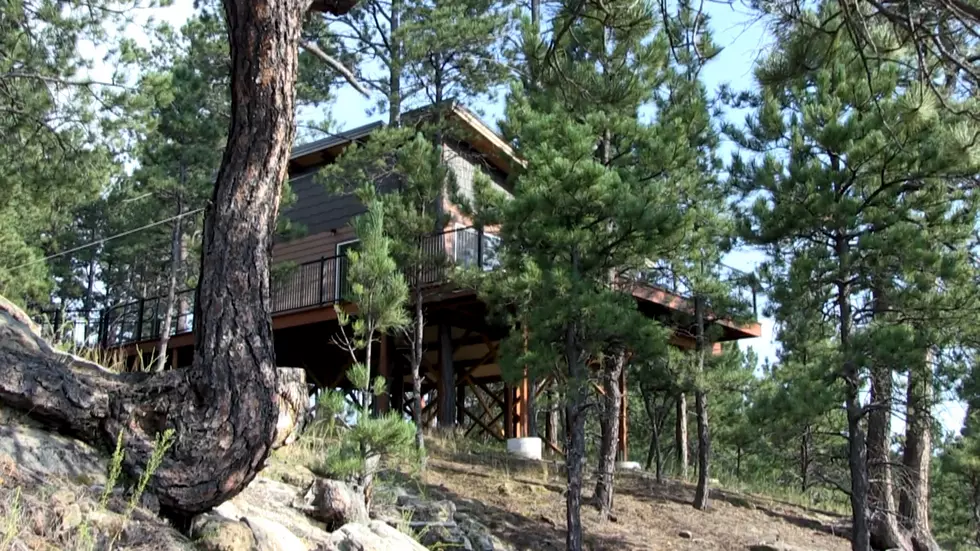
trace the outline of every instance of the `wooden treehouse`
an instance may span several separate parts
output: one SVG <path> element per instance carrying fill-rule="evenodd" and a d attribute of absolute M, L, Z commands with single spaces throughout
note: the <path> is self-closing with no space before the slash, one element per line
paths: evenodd
<path fill-rule="evenodd" d="M 550 380 L 504 384 L 498 362 L 498 347 L 507 330 L 488 321 L 486 308 L 474 291 L 448 282 L 448 264 L 494 270 L 497 236 L 475 228 L 448 200 L 442 201 L 451 218 L 444 231 L 429 236 L 423 245 L 429 253 L 449 260 L 425 273 L 426 348 L 422 365 L 423 421 L 429 426 L 458 427 L 467 434 L 482 434 L 501 441 L 528 436 L 533 423 L 528 414 L 533 399 L 549 389 Z M 375 123 L 296 148 L 289 161 L 290 185 L 297 198 L 282 214 L 307 230 L 303 236 L 275 243 L 274 262 L 289 268 L 273 271 L 272 310 L 276 356 L 278 365 L 305 368 L 309 382 L 317 388 L 345 387 L 349 354 L 331 342 L 338 329 L 334 304 L 345 304 L 347 261 L 346 252 L 357 243 L 350 220 L 365 209 L 352 195 L 334 196 L 314 176 L 318 169 L 334 161 L 349 144 L 368 138 L 381 124 Z M 442 150 L 464 196 L 473 193 L 473 173 L 483 170 L 502 191 L 508 192 L 507 176 L 520 162 L 506 143 L 467 109 L 454 105 L 447 114 L 454 124 Z M 131 364 L 154 356 L 160 332 L 166 298 L 144 298 L 110 308 L 101 313 L 98 337 L 102 347 L 119 351 Z M 671 344 L 683 348 L 693 348 L 690 301 L 672 283 L 650 279 L 637 281 L 632 290 L 641 312 L 675 326 Z M 410 415 L 411 382 L 408 341 L 388 335 L 378 345 L 372 372 L 388 379 L 389 393 L 375 400 L 380 411 L 392 409 Z M 193 358 L 193 288 L 180 293 L 166 360 L 174 368 L 189 366 Z M 722 328 L 719 343 L 760 336 L 760 325 L 715 321 Z M 627 458 L 627 410 L 622 408 L 620 454 Z M 555 434 L 542 435 L 550 449 L 561 451 Z"/>

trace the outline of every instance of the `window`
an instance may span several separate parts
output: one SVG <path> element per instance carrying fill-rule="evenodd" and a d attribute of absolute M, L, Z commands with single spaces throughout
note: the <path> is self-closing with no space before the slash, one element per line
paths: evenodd
<path fill-rule="evenodd" d="M 347 255 L 349 251 L 358 249 L 359 242 L 357 239 L 339 243 L 336 247 L 336 254 L 337 256 L 335 270 L 336 278 L 335 296 L 337 301 L 346 300 L 350 295 L 351 290 L 348 275 L 349 261 Z"/>
<path fill-rule="evenodd" d="M 478 265 L 484 271 L 491 270 L 500 265 L 496 254 L 500 240 L 499 236 L 483 233 L 481 244 L 480 233 L 476 228 L 457 227 L 454 242 L 454 258 L 457 264 L 466 267 L 474 267 Z"/>

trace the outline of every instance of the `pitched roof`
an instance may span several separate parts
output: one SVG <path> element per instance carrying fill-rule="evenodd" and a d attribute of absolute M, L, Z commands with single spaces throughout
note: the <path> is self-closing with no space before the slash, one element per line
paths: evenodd
<path fill-rule="evenodd" d="M 507 174 L 524 165 L 511 146 L 476 115 L 470 110 L 455 102 L 447 102 L 448 108 L 446 112 L 457 124 L 452 131 L 457 138 L 467 143 L 496 167 Z M 298 146 L 294 149 L 290 157 L 291 171 L 299 171 L 319 165 L 336 157 L 350 143 L 368 137 L 372 132 L 385 126 L 383 122 L 377 121 L 372 123 L 341 132 L 316 141 Z M 435 106 L 427 106 L 403 113 L 405 119 L 422 119 L 433 112 Z"/>

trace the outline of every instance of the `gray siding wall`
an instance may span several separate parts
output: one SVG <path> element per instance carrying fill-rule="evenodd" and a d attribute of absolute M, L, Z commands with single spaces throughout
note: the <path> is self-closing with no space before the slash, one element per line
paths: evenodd
<path fill-rule="evenodd" d="M 479 154 L 468 149 L 465 144 L 446 143 L 444 149 L 444 159 L 448 166 L 453 170 L 460 193 L 465 199 L 472 199 L 474 195 L 474 175 L 477 171 L 481 171 L 489 175 L 494 187 L 503 193 L 511 194 L 504 186 L 505 177 L 497 171 L 490 169 L 483 158 Z"/>
<path fill-rule="evenodd" d="M 353 217 L 364 212 L 365 208 L 353 194 L 337 195 L 329 193 L 325 185 L 316 179 L 315 171 L 291 178 L 290 185 L 296 200 L 281 213 L 295 224 L 301 225 L 305 232 L 304 236 L 309 236 L 326 231 L 334 230 L 346 226 Z"/>

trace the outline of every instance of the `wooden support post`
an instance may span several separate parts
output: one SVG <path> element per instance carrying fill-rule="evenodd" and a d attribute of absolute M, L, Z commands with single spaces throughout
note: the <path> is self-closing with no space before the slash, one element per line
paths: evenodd
<path fill-rule="evenodd" d="M 439 324 L 439 361 L 438 400 L 438 424 L 440 428 L 450 429 L 456 424 L 455 374 L 453 360 L 453 348 L 451 326 L 447 324 Z"/>
<path fill-rule="evenodd" d="M 530 436 L 529 383 L 526 371 L 525 376 L 514 388 L 514 398 L 513 402 L 514 414 L 514 427 L 513 431 L 515 439 Z"/>
<path fill-rule="evenodd" d="M 456 387 L 456 410 L 457 418 L 456 422 L 459 427 L 464 427 L 466 420 L 466 406 L 465 404 L 467 384 L 462 384 Z"/>
<path fill-rule="evenodd" d="M 516 421 L 515 410 L 514 389 L 510 384 L 505 383 L 503 391 L 504 397 L 503 405 L 504 411 L 505 437 L 508 438 L 516 438 Z"/>
<path fill-rule="evenodd" d="M 405 387 L 404 380 L 406 371 L 402 362 L 397 361 L 397 355 L 394 346 L 393 339 L 389 348 L 389 355 L 392 359 L 392 379 L 390 391 L 391 397 L 390 406 L 393 410 L 401 412 L 405 406 Z"/>
<path fill-rule="evenodd" d="M 380 395 L 375 397 L 375 410 L 377 414 L 383 414 L 388 412 L 391 407 L 391 400 L 390 396 L 392 384 L 392 376 L 393 344 L 392 339 L 390 335 L 381 335 L 379 346 L 377 374 L 385 380 L 386 392 Z"/>
<path fill-rule="evenodd" d="M 628 395 L 626 383 L 626 369 L 624 368 L 620 375 L 621 405 L 619 415 L 619 428 L 618 461 L 629 461 L 628 446 L 628 421 L 629 417 L 628 408 Z"/>

